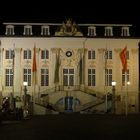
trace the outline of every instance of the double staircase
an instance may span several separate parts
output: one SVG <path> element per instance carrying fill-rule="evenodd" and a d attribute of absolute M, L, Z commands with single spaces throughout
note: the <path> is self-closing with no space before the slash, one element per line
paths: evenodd
<path fill-rule="evenodd" d="M 47 109 L 45 110 L 49 110 L 60 113 L 74 112 L 87 113 L 98 113 L 103 112 L 105 113 L 106 100 L 104 94 L 99 92 L 96 92 L 88 88 L 77 86 L 71 90 L 70 89 L 66 90 L 65 89 L 63 86 L 60 86 L 60 87 L 49 89 L 43 91 L 38 95 L 42 95 L 39 97 L 40 98 L 35 100 L 35 104 L 39 105 L 45 108 Z M 111 102 L 113 101 L 108 99 L 107 101 L 108 107 L 108 111 L 111 107 Z"/>

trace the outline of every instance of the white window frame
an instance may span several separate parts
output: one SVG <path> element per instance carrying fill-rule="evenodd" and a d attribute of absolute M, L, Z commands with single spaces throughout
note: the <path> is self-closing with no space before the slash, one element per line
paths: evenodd
<path fill-rule="evenodd" d="M 122 27 L 121 34 L 121 36 L 127 37 L 130 36 L 129 27 Z"/>
<path fill-rule="evenodd" d="M 125 84 L 125 72 L 126 71 L 122 70 L 122 86 L 125 86 L 126 82 Z M 126 73 L 127 77 L 126 80 L 127 78 L 127 82 L 130 82 L 130 70 L 128 68 Z"/>
<path fill-rule="evenodd" d="M 96 86 L 96 69 L 88 69 L 88 86 Z"/>
<path fill-rule="evenodd" d="M 14 29 L 14 25 L 8 25 L 7 24 L 6 29 L 5 35 L 15 35 Z"/>
<path fill-rule="evenodd" d="M 105 69 L 105 86 L 112 86 L 112 73 L 113 73 L 112 69 Z"/>
<path fill-rule="evenodd" d="M 26 59 L 31 59 L 32 57 L 32 53 L 30 49 L 26 49 L 28 50 L 24 50 L 23 53 L 23 58 Z"/>
<path fill-rule="evenodd" d="M 23 81 L 26 81 L 28 84 L 28 86 L 31 86 L 31 78 L 32 80 L 31 72 L 31 68 L 24 68 L 23 71 Z"/>
<path fill-rule="evenodd" d="M 5 59 L 13 59 L 14 55 L 14 50 L 8 49 L 10 50 L 5 50 Z"/>
<path fill-rule="evenodd" d="M 24 31 L 23 35 L 27 35 L 28 36 L 33 35 L 32 30 L 32 26 L 30 25 L 25 25 L 24 27 Z"/>
<path fill-rule="evenodd" d="M 11 69 L 6 68 L 8 69 L 5 69 L 5 86 L 13 86 L 13 69 L 9 68 Z"/>
<path fill-rule="evenodd" d="M 96 51 L 94 50 L 88 50 L 88 57 L 89 61 L 91 59 L 96 59 Z"/>
<path fill-rule="evenodd" d="M 41 59 L 49 59 L 49 52 L 46 48 L 46 50 L 41 50 Z"/>
<path fill-rule="evenodd" d="M 49 86 L 49 70 L 47 69 L 43 69 L 45 68 L 41 69 L 41 86 Z"/>
<path fill-rule="evenodd" d="M 41 35 L 44 36 L 49 36 L 50 35 L 49 26 L 41 26 Z"/>
<path fill-rule="evenodd" d="M 111 27 L 105 27 L 105 32 L 104 36 L 113 36 L 113 28 Z"/>
<path fill-rule="evenodd" d="M 88 36 L 92 37 L 95 36 L 96 36 L 96 27 L 95 26 L 92 26 L 88 27 Z"/>
<path fill-rule="evenodd" d="M 65 68 L 63 69 L 63 84 L 64 86 L 74 86 L 74 68 Z M 64 73 L 64 70 L 67 70 L 67 73 Z M 70 70 L 73 70 L 73 73 L 70 73 Z M 71 78 L 73 78 L 71 79 Z M 65 80 L 67 80 L 65 81 Z M 71 81 L 72 80 L 72 81 Z"/>

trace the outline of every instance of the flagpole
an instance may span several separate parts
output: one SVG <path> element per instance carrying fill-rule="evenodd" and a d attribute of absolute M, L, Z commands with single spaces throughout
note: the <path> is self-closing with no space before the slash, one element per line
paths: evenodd
<path fill-rule="evenodd" d="M 82 61 L 83 59 L 82 64 L 82 72 L 83 70 L 82 75 L 82 83 L 84 86 L 84 90 L 85 88 L 85 49 L 86 45 L 85 47 L 87 39 L 86 37 L 85 40 L 83 42 L 83 52 Z"/>
<path fill-rule="evenodd" d="M 35 93 L 35 89 L 36 85 L 34 83 L 34 89 L 33 102 L 33 114 L 34 116 L 34 112 L 35 102 L 35 95 L 36 97 Z"/>
<path fill-rule="evenodd" d="M 128 81 L 127 76 L 127 44 L 124 49 L 121 51 L 120 56 L 123 68 L 123 72 L 125 72 L 125 113 L 127 117 L 128 111 L 128 96 L 127 93 L 128 95 L 127 91 L 128 93 L 127 89 L 128 91 L 127 86 L 127 79 Z"/>
<path fill-rule="evenodd" d="M 15 43 L 13 44 L 12 57 L 12 63 L 13 77 L 13 84 L 12 93 L 11 94 L 13 95 L 10 95 L 11 100 L 11 104 L 10 102 L 11 106 L 10 104 L 12 111 L 14 108 L 13 98 L 14 96 L 14 78 L 15 70 L 14 72 L 15 62 Z"/>
<path fill-rule="evenodd" d="M 126 91 L 125 100 L 125 113 L 127 117 L 128 114 L 128 91 L 127 78 L 127 69 L 125 72 L 125 93 Z"/>
<path fill-rule="evenodd" d="M 2 98 L 3 92 L 3 87 L 2 84 L 3 86 L 2 81 L 2 69 L 3 65 L 2 67 L 3 58 L 2 60 L 3 56 L 2 49 L 3 51 L 1 41 L 0 39 L 0 57 L 1 63 L 0 61 L 0 66 L 1 80 L 1 85 L 0 98 L 0 110 L 2 107 L 2 100 L 3 96 Z"/>
<path fill-rule="evenodd" d="M 105 60 L 105 112 L 107 112 L 108 105 L 107 98 L 107 46 L 105 50 L 105 56 L 104 54 Z"/>
<path fill-rule="evenodd" d="M 13 95 L 14 93 L 14 67 L 15 63 L 14 65 L 15 61 L 14 63 L 15 55 L 15 44 L 13 44 L 12 59 L 13 59 L 12 63 L 13 75 Z"/>
<path fill-rule="evenodd" d="M 37 70 L 36 57 L 36 46 L 34 43 L 34 49 L 33 60 L 32 71 L 33 75 L 32 79 L 32 83 L 34 87 L 33 88 L 33 93 L 32 97 L 33 105 L 33 113 L 34 115 L 34 111 L 35 97 L 35 87 L 37 83 Z"/>

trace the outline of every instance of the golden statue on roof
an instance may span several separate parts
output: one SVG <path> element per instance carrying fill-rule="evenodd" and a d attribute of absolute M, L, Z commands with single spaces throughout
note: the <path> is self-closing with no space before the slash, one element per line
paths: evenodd
<path fill-rule="evenodd" d="M 69 19 L 67 20 L 65 20 L 67 21 L 62 23 L 62 25 L 57 29 L 59 30 L 55 32 L 55 36 L 83 36 L 83 35 L 79 30 L 78 25 L 77 27 L 76 23 Z"/>

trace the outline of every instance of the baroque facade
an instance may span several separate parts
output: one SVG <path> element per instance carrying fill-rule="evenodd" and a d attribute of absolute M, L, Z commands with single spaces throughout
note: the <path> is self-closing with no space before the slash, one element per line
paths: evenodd
<path fill-rule="evenodd" d="M 0 90 L 2 97 L 8 96 L 12 93 L 14 97 L 23 100 L 24 90 L 23 82 L 27 81 L 27 94 L 31 95 L 33 103 L 44 104 L 52 104 L 56 111 L 62 112 L 72 110 L 72 112 L 85 111 L 97 112 L 106 111 L 112 108 L 112 100 L 108 100 L 106 94 L 112 94 L 112 81 L 116 80 L 115 93 L 115 112 L 119 114 L 125 113 L 127 108 L 128 113 L 137 113 L 139 109 L 139 39 L 131 37 L 130 29 L 132 25 L 108 24 L 77 24 L 71 20 L 65 20 L 62 24 L 50 23 L 3 23 L 5 30 L 5 34 L 1 35 L 0 40 L 1 41 L 0 48 Z M 120 57 L 120 52 L 127 46 L 127 79 L 130 83 L 130 85 L 125 85 L 125 74 L 122 68 Z M 37 78 L 37 83 L 35 86 L 32 82 L 33 73 L 32 71 L 33 63 L 34 47 L 36 48 Z M 35 35 L 36 27 L 38 27 L 40 34 Z M 115 34 L 114 28 L 117 29 L 119 34 Z M 97 32 L 101 27 L 104 32 Z M 20 30 L 16 29 L 19 27 L 23 29 Z M 51 33 L 54 27 L 55 32 Z"/>

